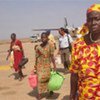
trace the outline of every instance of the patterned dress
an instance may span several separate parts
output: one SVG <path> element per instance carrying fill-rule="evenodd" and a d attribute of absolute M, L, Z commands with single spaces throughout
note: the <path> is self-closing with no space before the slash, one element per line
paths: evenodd
<path fill-rule="evenodd" d="M 42 48 L 41 46 L 36 47 L 36 59 L 37 59 L 36 63 L 36 67 L 38 78 L 38 91 L 40 94 L 47 91 L 48 88 L 47 87 L 50 77 L 51 63 L 51 56 L 54 52 L 54 46 L 50 44 L 47 44 L 46 46 Z"/>
<path fill-rule="evenodd" d="M 83 38 L 79 38 L 81 39 L 77 39 L 75 43 L 73 45 L 72 56 L 72 60 L 70 68 L 70 71 L 73 73 L 78 73 L 79 78 L 78 83 L 78 84 L 79 100 L 100 100 L 100 44 L 96 43 L 89 45 L 86 44 Z"/>

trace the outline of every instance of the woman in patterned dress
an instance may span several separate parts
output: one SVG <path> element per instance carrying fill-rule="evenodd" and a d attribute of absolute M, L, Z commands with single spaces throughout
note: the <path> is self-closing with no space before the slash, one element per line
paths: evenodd
<path fill-rule="evenodd" d="M 77 93 L 78 95 L 78 100 L 100 100 L 100 4 L 95 4 L 88 8 L 87 13 L 87 24 L 89 31 L 89 33 L 85 35 L 85 36 L 81 38 L 76 40 L 73 45 L 72 56 L 72 60 L 70 68 L 71 74 L 71 85 L 70 100 L 75 100 Z"/>
<path fill-rule="evenodd" d="M 54 46 L 49 43 L 48 41 L 48 37 L 46 33 L 42 33 L 41 37 L 42 41 L 42 43 L 38 46 L 37 46 L 35 50 L 36 52 L 36 58 L 35 69 L 38 76 L 38 95 L 39 93 L 38 97 L 40 100 L 40 96 L 42 92 L 43 93 L 47 91 L 48 90 L 47 86 L 50 78 L 51 62 L 53 63 L 54 69 L 54 71 L 56 67 L 54 59 Z"/>

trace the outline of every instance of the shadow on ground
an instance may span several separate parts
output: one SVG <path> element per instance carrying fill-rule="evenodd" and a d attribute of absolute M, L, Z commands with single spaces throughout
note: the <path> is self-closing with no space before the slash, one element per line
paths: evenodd
<path fill-rule="evenodd" d="M 44 97 L 48 100 L 57 100 L 57 98 L 58 98 L 60 94 L 59 93 L 55 93 L 51 96 L 52 97 L 48 96 L 48 94 Z"/>
<path fill-rule="evenodd" d="M 60 72 L 64 73 L 65 74 L 69 74 L 70 73 L 67 69 L 61 68 L 57 68 L 57 71 Z"/>
<path fill-rule="evenodd" d="M 0 91 L 3 90 L 9 90 L 10 88 L 11 87 L 0 86 Z"/>
<path fill-rule="evenodd" d="M 18 73 L 13 73 L 11 74 L 7 77 L 12 77 L 13 75 L 15 80 L 17 80 L 19 77 Z"/>
<path fill-rule="evenodd" d="M 69 95 L 65 95 L 67 96 L 65 96 L 60 100 L 69 100 Z"/>
<path fill-rule="evenodd" d="M 34 89 L 28 93 L 29 96 L 37 98 L 38 97 L 37 92 L 38 94 L 37 89 Z"/>
<path fill-rule="evenodd" d="M 46 100 L 57 100 L 57 98 L 58 98 L 60 94 L 59 93 L 55 93 L 51 96 L 49 96 L 49 93 L 44 93 L 43 92 L 42 97 L 41 99 L 46 98 Z M 37 100 L 38 97 L 37 92 L 38 94 L 37 89 L 36 89 L 32 90 L 32 91 L 28 93 L 28 95 L 36 98 Z"/>
<path fill-rule="evenodd" d="M 20 78 L 19 77 L 18 73 L 13 73 L 8 76 L 9 77 L 14 76 L 15 81 L 16 80 Z M 26 76 L 28 75 L 24 75 L 24 79 Z"/>

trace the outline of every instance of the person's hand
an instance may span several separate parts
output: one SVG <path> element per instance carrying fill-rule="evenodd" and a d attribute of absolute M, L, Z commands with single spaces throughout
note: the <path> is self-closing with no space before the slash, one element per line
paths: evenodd
<path fill-rule="evenodd" d="M 36 65 L 34 65 L 34 67 L 33 72 L 36 73 L 37 72 L 36 67 Z"/>
<path fill-rule="evenodd" d="M 31 72 L 31 74 L 36 74 L 36 70 L 34 68 Z"/>
<path fill-rule="evenodd" d="M 34 74 L 38 73 L 37 72 L 35 68 L 34 70 Z"/>

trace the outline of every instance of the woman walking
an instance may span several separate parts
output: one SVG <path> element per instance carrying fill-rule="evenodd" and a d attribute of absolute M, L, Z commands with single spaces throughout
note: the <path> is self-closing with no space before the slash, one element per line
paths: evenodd
<path fill-rule="evenodd" d="M 11 41 L 9 53 L 6 59 L 8 60 L 8 59 L 11 54 L 12 51 L 13 53 L 14 61 L 13 66 L 16 72 L 18 72 L 19 76 L 19 80 L 22 80 L 23 79 L 23 75 L 22 70 L 19 66 L 19 64 L 24 56 L 24 53 L 21 41 L 17 39 L 16 38 L 16 34 L 14 33 L 11 34 L 11 40 L 13 41 Z"/>
<path fill-rule="evenodd" d="M 37 73 L 38 77 L 38 99 L 40 100 L 41 96 L 41 93 L 43 93 L 47 91 L 48 90 L 47 86 L 50 78 L 51 62 L 52 62 L 55 70 L 56 67 L 54 59 L 54 46 L 49 43 L 48 41 L 48 37 L 46 33 L 42 33 L 41 37 L 42 41 L 42 42 L 38 47 L 37 45 L 35 52 L 36 50 L 36 58 L 35 69 Z M 51 94 L 54 92 L 50 92 Z"/>

